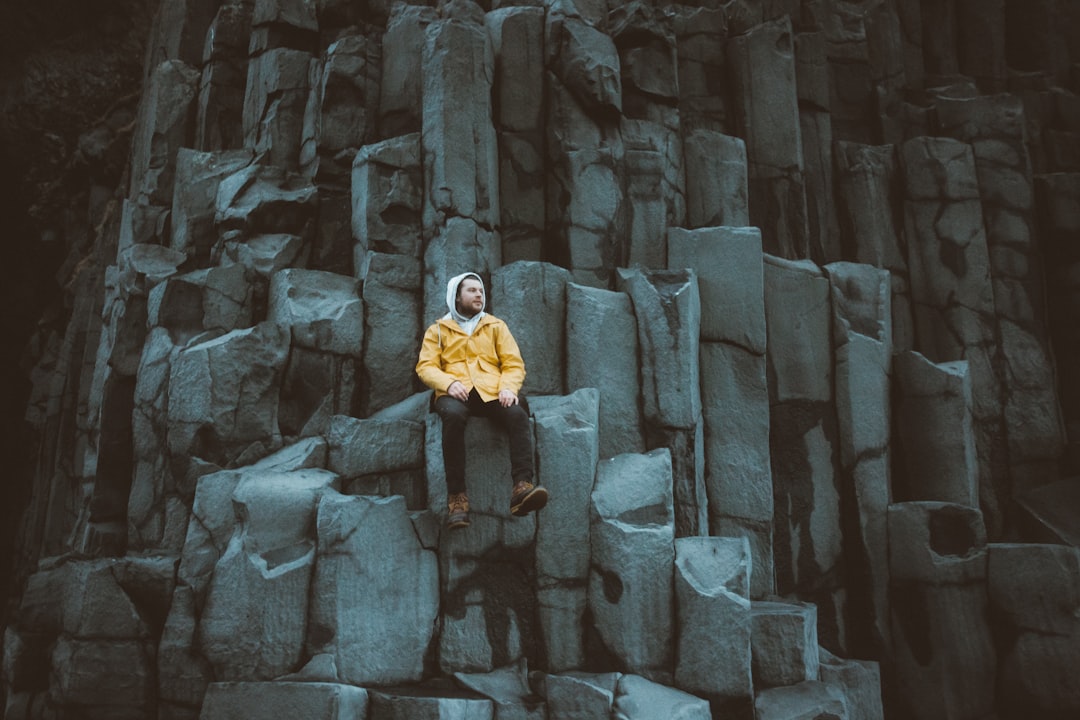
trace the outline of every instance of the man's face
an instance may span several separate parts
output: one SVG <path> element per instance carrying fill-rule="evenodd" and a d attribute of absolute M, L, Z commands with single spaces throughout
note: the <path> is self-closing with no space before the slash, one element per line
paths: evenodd
<path fill-rule="evenodd" d="M 466 317 L 471 317 L 482 311 L 484 307 L 484 289 L 482 283 L 474 278 L 466 278 L 459 286 L 458 290 L 457 305 L 457 311 Z"/>

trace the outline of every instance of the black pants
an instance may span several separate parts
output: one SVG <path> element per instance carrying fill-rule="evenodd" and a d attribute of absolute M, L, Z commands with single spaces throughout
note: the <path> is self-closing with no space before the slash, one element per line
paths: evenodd
<path fill-rule="evenodd" d="M 506 429 L 510 447 L 511 476 L 514 483 L 520 480 L 532 481 L 532 441 L 527 406 L 523 405 L 524 397 L 520 398 L 519 404 L 502 407 L 497 399 L 485 403 L 473 388 L 466 403 L 445 394 L 435 401 L 435 409 L 442 420 L 442 445 L 448 494 L 465 492 L 465 456 L 464 437 L 466 421 L 472 415 L 487 417 Z"/>

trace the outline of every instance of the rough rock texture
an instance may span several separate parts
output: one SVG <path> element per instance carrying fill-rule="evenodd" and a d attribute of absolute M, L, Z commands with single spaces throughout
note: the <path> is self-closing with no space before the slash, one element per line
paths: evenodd
<path fill-rule="evenodd" d="M 2 617 L 5 718 L 388 717 L 574 718 L 834 717 L 1070 718 L 1080 711 L 1074 669 L 1080 442 L 1079 308 L 1080 106 L 1070 71 L 1080 58 L 1080 12 L 1061 0 L 975 2 L 738 0 L 685 3 L 266 0 L 76 3 L 47 0 L 2 9 L 0 152 L 11 184 L 1 196 L 11 242 L 4 288 L 6 468 L 0 534 L 8 612 Z M 552 496 L 538 516 L 511 517 L 506 433 L 486 419 L 470 421 L 465 437 L 472 526 L 447 532 L 440 424 L 414 371 L 421 330 L 444 312 L 445 279 L 467 269 L 485 278 L 490 311 L 508 322 L 526 358 L 536 477 Z"/>

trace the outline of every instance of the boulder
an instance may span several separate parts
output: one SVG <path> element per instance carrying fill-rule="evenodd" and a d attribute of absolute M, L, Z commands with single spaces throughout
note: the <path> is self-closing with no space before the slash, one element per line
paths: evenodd
<path fill-rule="evenodd" d="M 742 701 L 748 706 L 753 696 L 751 673 L 751 604 L 749 599 L 752 561 L 749 542 L 746 538 L 684 537 L 675 540 L 675 588 L 677 633 L 674 684 L 681 689 L 720 702 Z"/>
<path fill-rule="evenodd" d="M 181 344 L 207 331 L 226 333 L 251 326 L 253 314 L 253 289 L 241 265 L 214 267 L 173 276 L 153 289 L 148 299 L 147 320 L 150 327 L 166 328 L 173 342 Z"/>
<path fill-rule="evenodd" d="M 832 685 L 824 682 L 806 681 L 786 687 L 777 687 L 761 691 L 755 699 L 755 712 L 757 720 L 808 720 L 822 718 L 833 720 L 845 720 L 863 716 L 855 714 L 850 710 L 841 691 Z"/>
<path fill-rule="evenodd" d="M 369 705 L 368 690 L 350 685 L 320 682 L 216 682 L 209 686 L 199 719 L 204 720 L 269 720 L 284 717 L 309 718 L 313 720 L 350 720 L 367 717 Z"/>
<path fill-rule="evenodd" d="M 563 674 L 554 674 L 545 676 L 543 682 L 548 712 L 549 720 L 577 720 L 583 718 L 605 718 L 611 716 L 620 674 L 616 673 L 593 674 L 578 672 L 571 672 Z"/>
<path fill-rule="evenodd" d="M 820 663 L 819 672 L 821 682 L 841 690 L 850 717 L 868 720 L 884 720 L 884 709 L 882 705 L 882 683 L 880 670 L 878 662 L 840 658 L 833 655 L 823 648 L 819 648 Z"/>
<path fill-rule="evenodd" d="M 234 150 L 215 152 L 201 152 L 181 147 L 176 154 L 175 184 L 172 195 L 171 234 L 170 247 L 184 253 L 201 267 L 210 264 L 212 250 L 217 238 L 214 223 L 218 189 L 223 179 L 253 164 L 253 154 L 247 150 Z"/>
<path fill-rule="evenodd" d="M 415 366 L 422 339 L 422 265 L 417 258 L 405 255 L 371 252 L 366 256 L 363 288 L 365 345 L 363 360 L 365 394 L 363 412 L 369 414 L 391 406 L 407 398 L 418 387 Z"/>
<path fill-rule="evenodd" d="M 244 146 L 262 154 L 268 164 L 292 170 L 299 169 L 300 152 L 304 134 L 304 119 L 310 88 L 312 68 L 316 60 L 308 51 L 279 46 L 250 59 L 243 109 Z"/>
<path fill-rule="evenodd" d="M 216 199 L 215 222 L 220 233 L 228 233 L 232 243 L 243 240 L 251 245 L 258 236 L 285 234 L 303 237 L 309 232 L 317 211 L 318 193 L 310 179 L 276 166 L 264 165 L 251 165 L 223 179 L 218 188 Z"/>
<path fill-rule="evenodd" d="M 361 258 L 369 251 L 417 257 L 421 247 L 422 197 L 423 188 L 420 137 L 418 132 L 363 146 L 356 154 L 353 161 L 351 181 L 352 219 L 352 234 L 357 247 L 356 255 Z"/>
<path fill-rule="evenodd" d="M 747 162 L 746 145 L 742 139 L 711 130 L 700 128 L 689 133 L 685 140 L 687 204 L 687 227 L 692 228 L 711 228 L 721 226 L 741 227 L 749 224 Z"/>
<path fill-rule="evenodd" d="M 534 695 L 528 684 L 527 671 L 523 660 L 514 665 L 483 674 L 455 673 L 454 676 L 459 685 L 492 701 L 495 716 L 501 720 L 548 720 L 545 704 Z"/>
<path fill-rule="evenodd" d="M 467 718 L 471 720 L 495 720 L 494 705 L 489 699 L 476 697 L 463 697 L 459 691 L 449 691 L 437 689 L 426 689 L 422 687 L 412 691 L 370 690 L 370 715 L 371 720 L 410 720 L 424 718 Z"/>
<path fill-rule="evenodd" d="M 622 112 L 622 85 L 618 52 L 612 38 L 587 22 L 570 3 L 559 3 L 548 12 L 545 30 L 544 45 L 548 63 L 554 65 L 554 71 L 559 80 L 588 114 L 599 116 Z"/>
<path fill-rule="evenodd" d="M 626 452 L 644 451 L 643 424 L 639 399 L 639 363 L 637 329 L 631 300 L 626 294 L 591 288 L 572 283 L 567 286 L 567 388 L 571 390 L 590 387 L 600 392 L 600 458 L 608 458 Z M 600 357 L 606 358 L 602 364 L 595 361 Z"/>
<path fill-rule="evenodd" d="M 813 604 L 769 601 L 757 601 L 751 604 L 752 629 L 751 642 L 753 681 L 756 689 L 792 685 L 818 679 L 819 673 L 817 610 Z"/>
<path fill-rule="evenodd" d="M 588 601 L 596 632 L 619 666 L 662 682 L 671 680 L 673 644 L 673 612 L 674 520 L 670 453 L 664 449 L 645 454 L 624 454 L 602 461 L 598 466 L 596 484 L 592 494 L 590 539 L 592 548 Z"/>
<path fill-rule="evenodd" d="M 624 674 L 619 678 L 614 707 L 614 717 L 623 718 L 627 720 L 645 720 L 662 717 L 674 720 L 712 720 L 709 704 L 706 700 L 633 674 Z"/>
<path fill-rule="evenodd" d="M 437 559 L 434 552 L 422 548 L 407 514 L 404 499 L 398 496 L 388 498 L 354 497 L 329 494 L 322 496 L 318 511 L 318 550 L 308 633 L 308 649 L 313 653 L 332 653 L 341 679 L 356 685 L 382 685 L 419 681 L 423 675 L 425 655 L 432 637 L 439 604 Z"/>
<path fill-rule="evenodd" d="M 342 415 L 331 417 L 327 438 L 329 448 L 327 468 L 345 478 L 353 478 L 405 469 L 420 468 L 424 463 L 424 443 L 425 425 L 412 419 L 382 419 L 378 418 L 358 419 Z"/>

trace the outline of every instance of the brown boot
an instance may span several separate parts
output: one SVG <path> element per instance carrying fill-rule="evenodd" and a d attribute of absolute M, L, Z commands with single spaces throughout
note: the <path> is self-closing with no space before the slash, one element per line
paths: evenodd
<path fill-rule="evenodd" d="M 512 515 L 521 517 L 531 512 L 539 510 L 545 506 L 548 500 L 548 493 L 545 488 L 533 485 L 530 481 L 520 480 L 513 487 L 510 510 Z"/>
<path fill-rule="evenodd" d="M 470 505 L 466 493 L 461 493 L 449 494 L 448 501 L 447 529 L 457 529 L 464 528 L 470 525 L 469 514 Z"/>

